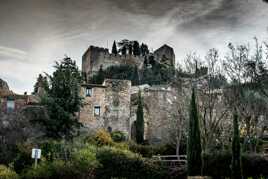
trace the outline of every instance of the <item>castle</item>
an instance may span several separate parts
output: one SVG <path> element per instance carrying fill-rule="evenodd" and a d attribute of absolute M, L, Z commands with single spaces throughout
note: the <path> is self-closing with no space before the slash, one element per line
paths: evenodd
<path fill-rule="evenodd" d="M 148 142 L 153 143 L 168 141 L 169 135 L 168 131 L 172 116 L 177 110 L 175 105 L 177 97 L 177 89 L 169 85 L 161 85 L 151 86 L 147 84 L 143 84 L 138 86 L 133 86 L 129 80 L 105 79 L 101 85 L 86 83 L 82 85 L 81 92 L 81 96 L 84 97 L 84 104 L 80 112 L 80 120 L 84 125 L 92 130 L 103 128 L 109 131 L 122 131 L 130 138 L 135 139 L 135 126 L 137 103 L 138 92 L 141 91 L 144 105 L 144 112 L 145 130 L 144 137 Z M 127 55 L 111 54 L 108 49 L 98 47 L 90 46 L 84 54 L 82 58 L 82 71 L 86 76 L 86 81 L 89 81 L 89 78 L 96 74 L 100 68 L 105 69 L 111 66 L 128 65 L 135 66 L 139 69 L 142 69 L 149 59 L 153 60 L 158 63 L 168 66 L 173 67 L 175 66 L 175 56 L 173 48 L 172 48 L 167 45 L 164 45 L 152 53 L 137 56 L 128 54 Z"/>

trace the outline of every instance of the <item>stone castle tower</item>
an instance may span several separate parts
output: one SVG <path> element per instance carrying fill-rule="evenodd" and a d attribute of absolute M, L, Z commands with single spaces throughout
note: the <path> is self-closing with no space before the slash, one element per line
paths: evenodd
<path fill-rule="evenodd" d="M 82 71 L 86 76 L 87 81 L 91 76 L 97 73 L 100 68 L 105 69 L 111 66 L 118 65 L 122 65 L 124 64 L 136 66 L 140 69 L 144 66 L 145 59 L 152 59 L 159 63 L 166 65 L 173 66 L 175 66 L 175 54 L 173 48 L 165 44 L 163 46 L 151 53 L 146 56 L 142 56 L 128 55 L 130 54 L 124 55 L 117 54 L 119 55 L 117 55 L 109 53 L 109 50 L 105 48 L 90 46 L 86 51 L 82 57 Z"/>

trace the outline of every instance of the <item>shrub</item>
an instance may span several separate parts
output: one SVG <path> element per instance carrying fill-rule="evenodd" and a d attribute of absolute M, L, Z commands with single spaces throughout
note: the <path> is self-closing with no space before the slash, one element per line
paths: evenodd
<path fill-rule="evenodd" d="M 203 155 L 204 163 L 204 175 L 211 176 L 217 178 L 221 178 L 230 177 L 231 170 L 230 166 L 232 157 L 230 152 L 217 152 L 219 153 L 205 154 Z M 268 175 L 268 159 L 260 155 L 256 154 L 243 154 L 242 157 L 242 174 L 244 178 L 249 177 L 253 177 L 257 178 L 263 176 L 267 177 Z"/>
<path fill-rule="evenodd" d="M 17 155 L 13 161 L 13 165 L 16 172 L 19 173 L 25 168 L 30 167 L 33 163 L 33 159 L 31 158 L 31 154 L 32 148 L 34 148 L 33 144 L 29 143 L 22 143 L 17 145 Z"/>
<path fill-rule="evenodd" d="M 147 160 L 143 159 L 140 155 L 133 153 L 127 150 L 122 150 L 111 147 L 102 147 L 97 153 L 97 159 L 101 163 L 102 167 L 98 168 L 97 171 L 97 178 L 113 178 L 111 177 L 128 178 L 130 179 L 135 178 L 164 178 L 164 173 L 158 165 L 149 160 Z"/>
<path fill-rule="evenodd" d="M 16 172 L 7 167 L 3 165 L 0 165 L 0 179 L 17 179 L 19 178 Z"/>
<path fill-rule="evenodd" d="M 113 141 L 117 142 L 121 142 L 126 141 L 126 134 L 124 132 L 120 131 L 113 131 L 111 134 L 111 136 L 113 140 Z"/>
<path fill-rule="evenodd" d="M 70 172 L 71 170 L 70 163 L 65 163 L 64 161 L 60 160 L 56 160 L 52 162 L 47 161 L 41 162 L 36 168 L 32 167 L 28 169 L 24 170 L 21 176 L 24 179 L 37 179 L 35 178 L 42 179 L 46 179 L 63 177 L 64 175 L 67 176 L 71 176 Z"/>
<path fill-rule="evenodd" d="M 154 155 L 174 155 L 176 152 L 176 150 L 174 146 L 168 144 L 156 146 L 157 145 L 143 145 L 137 144 L 133 142 L 129 142 L 129 150 L 133 152 L 141 154 L 144 157 L 150 158 Z"/>
<path fill-rule="evenodd" d="M 113 143 L 113 141 L 111 137 L 110 133 L 109 133 L 105 130 L 103 129 L 101 129 L 97 131 L 94 137 L 94 141 L 93 141 L 96 145 L 100 146 L 107 145 L 112 145 Z"/>
<path fill-rule="evenodd" d="M 80 150 L 75 151 L 72 155 L 70 160 L 68 161 L 58 160 L 48 161 L 44 161 L 39 164 L 36 169 L 33 167 L 27 169 L 23 172 L 22 177 L 23 178 L 28 179 L 32 179 L 36 178 L 45 179 L 56 178 L 73 179 L 94 178 L 95 172 L 95 168 L 99 167 L 99 163 L 96 159 L 96 151 L 95 147 L 89 146 L 86 147 Z"/>
<path fill-rule="evenodd" d="M 76 173 L 83 175 L 81 176 L 86 176 L 89 174 L 93 175 L 95 169 L 99 167 L 100 164 L 99 163 L 96 158 L 96 148 L 92 146 L 87 146 L 87 147 L 77 151 L 72 155 L 72 164 L 74 169 L 78 171 Z"/>

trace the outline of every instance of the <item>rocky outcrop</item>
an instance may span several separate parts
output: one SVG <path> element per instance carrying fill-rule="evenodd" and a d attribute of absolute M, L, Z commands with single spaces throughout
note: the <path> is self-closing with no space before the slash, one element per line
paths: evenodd
<path fill-rule="evenodd" d="M 6 81 L 5 81 L 1 79 L 0 80 L 0 90 L 2 90 L 9 91 L 9 87 Z"/>

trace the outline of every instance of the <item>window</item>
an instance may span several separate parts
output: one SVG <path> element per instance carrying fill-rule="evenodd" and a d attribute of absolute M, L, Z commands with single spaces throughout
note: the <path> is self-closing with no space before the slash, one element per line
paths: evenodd
<path fill-rule="evenodd" d="M 86 88 L 86 96 L 91 97 L 92 95 L 92 88 Z"/>
<path fill-rule="evenodd" d="M 94 106 L 94 116 L 100 116 L 100 106 Z"/>
<path fill-rule="evenodd" d="M 8 113 L 13 112 L 15 108 L 15 104 L 14 100 L 7 100 L 7 111 Z"/>

